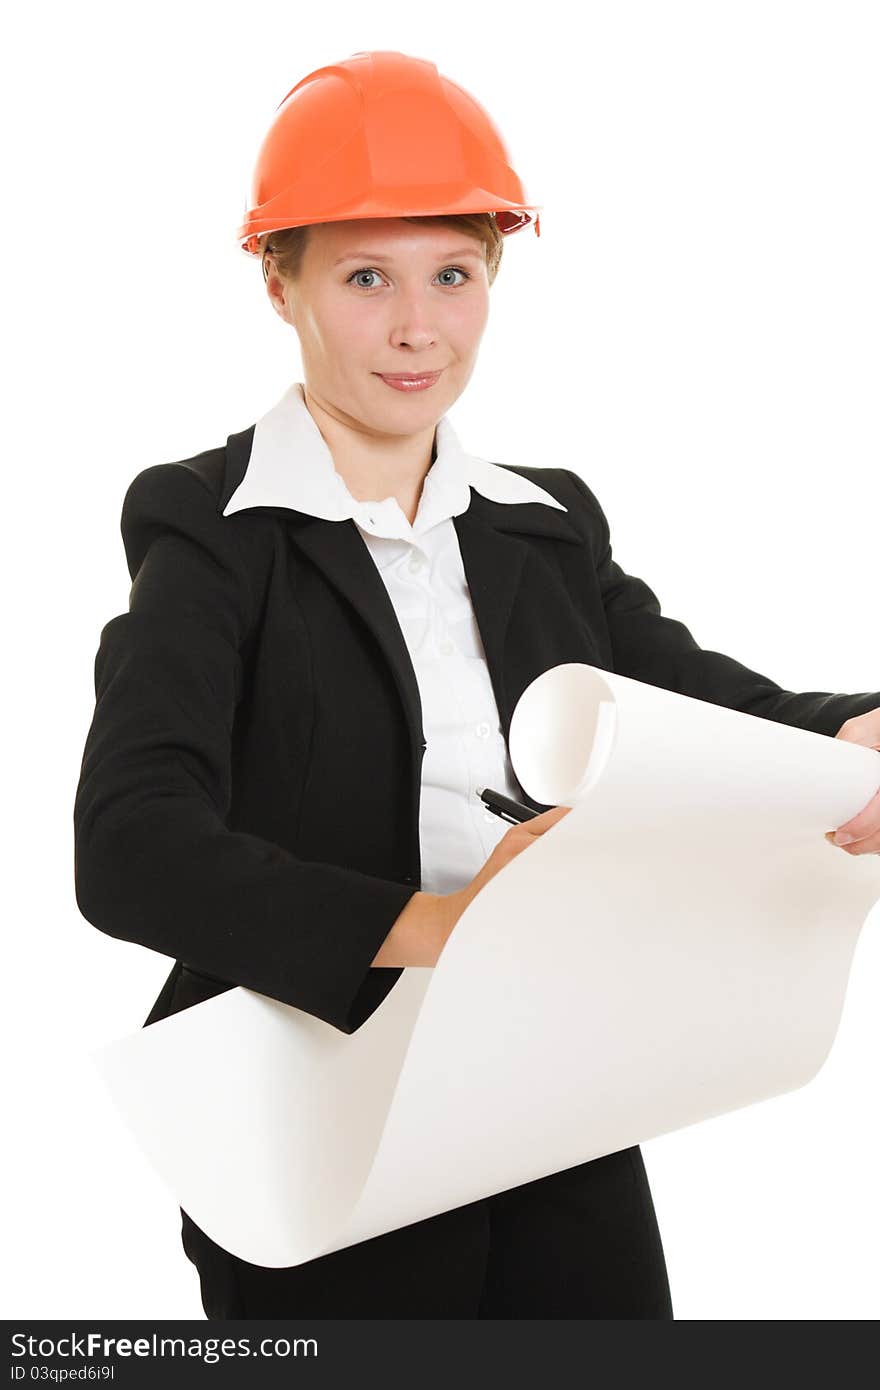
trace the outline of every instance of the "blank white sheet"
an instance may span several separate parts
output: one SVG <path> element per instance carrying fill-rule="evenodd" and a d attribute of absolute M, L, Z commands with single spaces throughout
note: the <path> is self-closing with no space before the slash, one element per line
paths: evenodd
<path fill-rule="evenodd" d="M 238 987 L 106 1045 L 92 1056 L 127 1124 L 178 1203 L 221 1246 L 253 1264 L 291 1266 L 596 1157 L 802 1086 L 816 1075 L 834 1042 L 858 934 L 880 894 L 880 856 L 847 856 L 823 835 L 858 812 L 880 788 L 879 752 L 669 692 L 588 665 L 564 664 L 542 674 L 523 694 L 513 715 L 508 745 L 518 780 L 535 801 L 573 808 L 490 881 L 459 920 L 435 969 L 408 968 L 378 1010 L 351 1036 L 295 1008 Z"/>

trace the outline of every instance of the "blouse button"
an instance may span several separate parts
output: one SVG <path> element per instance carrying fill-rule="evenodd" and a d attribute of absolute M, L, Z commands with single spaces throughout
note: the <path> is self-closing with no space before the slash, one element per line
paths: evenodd
<path fill-rule="evenodd" d="M 481 738 L 485 738 L 489 736 L 491 732 L 491 726 L 485 721 L 478 724 L 475 731 L 477 736 Z"/>
<path fill-rule="evenodd" d="M 409 562 L 409 566 L 408 567 L 411 572 L 416 573 L 423 567 L 423 560 L 421 556 L 417 555 L 413 555 Z"/>

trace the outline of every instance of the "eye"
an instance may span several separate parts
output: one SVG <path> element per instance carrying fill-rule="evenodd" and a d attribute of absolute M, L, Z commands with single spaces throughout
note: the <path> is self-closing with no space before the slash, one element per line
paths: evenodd
<path fill-rule="evenodd" d="M 456 272 L 464 276 L 465 280 L 467 280 L 471 278 L 469 273 L 457 267 L 448 267 L 439 273 L 443 276 L 449 272 Z"/>
<path fill-rule="evenodd" d="M 347 278 L 346 283 L 351 283 L 356 277 L 364 275 L 377 275 L 380 273 L 373 268 L 363 267 L 351 273 Z M 458 267 L 450 266 L 439 272 L 439 275 L 446 275 L 450 272 L 456 272 L 464 277 L 464 283 L 471 278 L 470 274 L 466 271 Z M 369 289 L 375 288 L 375 285 L 369 285 L 360 284 L 358 288 Z M 451 283 L 447 281 L 445 287 L 455 288 L 460 286 L 459 284 Z"/>

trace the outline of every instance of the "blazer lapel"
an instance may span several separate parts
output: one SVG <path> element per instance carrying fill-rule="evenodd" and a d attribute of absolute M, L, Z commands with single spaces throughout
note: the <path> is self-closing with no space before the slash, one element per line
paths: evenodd
<path fill-rule="evenodd" d="M 535 502 L 513 504 L 493 502 L 471 487 L 471 502 L 467 511 L 453 518 L 467 581 L 504 733 L 507 737 L 514 704 L 520 693 L 521 672 L 541 663 L 543 650 L 521 654 L 516 680 L 505 667 L 505 642 L 511 618 L 521 599 L 535 608 L 535 624 L 528 627 L 537 633 L 545 626 L 547 602 L 566 599 L 564 588 L 549 581 L 545 567 L 531 568 L 532 549 L 522 537 L 532 535 L 583 545 L 583 538 L 564 512 Z M 350 604 L 373 634 L 394 676 L 415 754 L 425 743 L 420 695 L 412 661 L 390 596 L 354 521 L 328 521 L 268 505 L 253 510 L 285 519 L 291 538 Z M 219 508 L 221 512 L 246 471 L 254 427 L 228 438 L 226 471 Z M 528 582 L 528 596 L 523 599 L 524 579 Z"/>
<path fill-rule="evenodd" d="M 323 572 L 327 579 L 346 599 L 372 632 L 393 672 L 410 732 L 413 750 L 425 743 L 419 690 L 411 659 L 393 604 L 367 547 L 352 520 L 340 522 L 313 518 L 302 524 L 292 524 L 289 529 L 293 541 Z"/>
<path fill-rule="evenodd" d="M 512 653 L 506 642 L 513 614 L 521 615 L 525 606 L 535 608 L 535 623 L 524 623 L 523 630 L 536 637 L 545 630 L 554 601 L 566 601 L 561 579 L 557 586 L 536 556 L 526 537 L 539 536 L 582 546 L 582 538 L 565 513 L 539 503 L 496 503 L 472 488 L 469 510 L 454 518 L 464 569 L 494 691 L 504 736 L 507 741 L 513 710 L 520 693 L 519 670 L 529 668 L 538 649 Z M 516 671 L 511 665 L 514 655 L 517 663 Z"/>
<path fill-rule="evenodd" d="M 324 574 L 327 579 L 344 597 L 372 632 L 394 676 L 410 736 L 414 753 L 425 745 L 419 689 L 409 652 L 392 602 L 374 562 L 353 521 L 328 521 L 279 506 L 263 506 L 251 509 L 261 514 L 274 515 L 285 521 L 292 540 Z M 219 507 L 221 513 L 243 478 L 249 461 L 255 426 L 228 437 L 225 472 Z"/>

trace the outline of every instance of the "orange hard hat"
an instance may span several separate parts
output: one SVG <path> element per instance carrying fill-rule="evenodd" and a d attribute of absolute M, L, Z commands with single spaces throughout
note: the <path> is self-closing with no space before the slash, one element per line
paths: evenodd
<path fill-rule="evenodd" d="M 535 233 L 540 236 L 538 205 L 529 204 L 521 181 L 510 166 L 503 139 L 485 109 L 460 86 L 440 75 L 432 62 L 393 51 L 362 52 L 308 74 L 282 100 L 259 152 L 251 184 L 251 197 L 236 236 L 244 251 L 259 255 L 258 237 L 273 230 L 339 220 L 493 212 L 502 234 L 518 231 L 534 219 Z"/>

